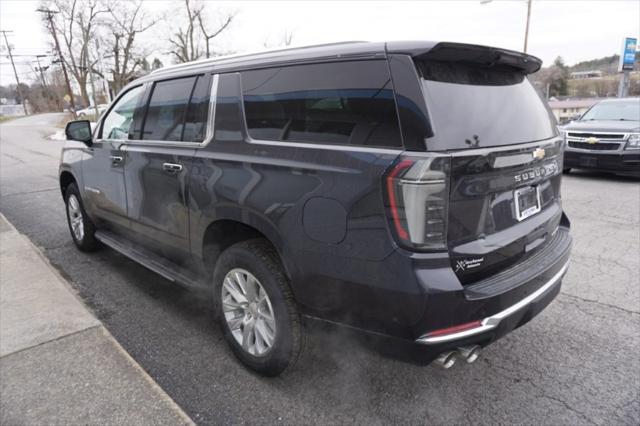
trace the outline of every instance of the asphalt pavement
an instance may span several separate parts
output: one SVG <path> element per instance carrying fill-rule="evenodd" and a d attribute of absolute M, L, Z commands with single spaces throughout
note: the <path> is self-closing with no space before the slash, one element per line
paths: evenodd
<path fill-rule="evenodd" d="M 566 175 L 563 181 L 563 203 L 571 220 L 575 244 L 570 269 L 557 299 L 534 320 L 486 349 L 478 362 L 444 371 L 433 367 L 420 367 L 384 357 L 365 344 L 336 329 L 314 331 L 309 338 L 305 357 L 297 368 L 285 377 L 269 379 L 250 373 L 234 359 L 212 319 L 207 301 L 169 282 L 106 247 L 93 255 L 77 252 L 69 236 L 56 172 L 62 142 L 46 140 L 60 116 L 42 115 L 0 124 L 0 211 L 45 254 L 115 338 L 181 408 L 198 424 L 242 423 L 263 424 L 382 424 L 389 423 L 434 424 L 472 423 L 581 424 L 640 424 L 640 227 L 640 185 L 638 181 L 601 174 L 578 172 Z"/>

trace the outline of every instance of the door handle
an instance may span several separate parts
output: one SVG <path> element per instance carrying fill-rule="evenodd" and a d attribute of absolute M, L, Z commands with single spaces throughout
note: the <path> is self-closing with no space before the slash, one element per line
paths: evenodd
<path fill-rule="evenodd" d="M 122 164 L 123 160 L 123 157 L 121 156 L 116 156 L 112 155 L 110 157 L 112 165 L 116 166 Z"/>
<path fill-rule="evenodd" d="M 169 173 L 174 174 L 181 172 L 183 168 L 183 166 L 179 164 L 169 163 L 163 163 L 162 167 L 164 171 Z"/>

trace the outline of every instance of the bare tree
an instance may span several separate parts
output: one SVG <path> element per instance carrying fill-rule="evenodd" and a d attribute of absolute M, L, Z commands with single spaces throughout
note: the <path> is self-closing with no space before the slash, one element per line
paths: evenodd
<path fill-rule="evenodd" d="M 180 63 L 187 62 L 199 59 L 202 54 L 197 39 L 194 43 L 194 33 L 196 29 L 196 22 L 200 13 L 202 10 L 202 5 L 197 5 L 194 10 L 190 0 L 184 0 L 187 14 L 187 26 L 178 28 L 178 32 L 174 34 L 174 37 L 169 38 L 169 43 L 173 45 L 173 49 L 169 52 L 174 55 L 177 62 Z"/>
<path fill-rule="evenodd" d="M 294 30 L 290 30 L 285 28 L 285 29 L 281 35 L 280 39 L 273 43 L 271 42 L 269 37 L 266 37 L 262 45 L 266 48 L 271 48 L 285 46 L 291 46 L 294 36 Z"/>
<path fill-rule="evenodd" d="M 159 19 L 148 16 L 142 8 L 143 0 L 139 0 L 132 2 L 119 2 L 115 1 L 110 4 L 108 9 L 112 19 L 111 25 L 113 30 L 108 40 L 112 66 L 110 70 L 113 78 L 113 91 L 118 92 L 135 76 L 138 71 L 144 67 L 145 59 L 149 51 L 142 49 L 136 41 L 136 37 L 149 29 L 157 23 Z"/>
<path fill-rule="evenodd" d="M 204 10 L 202 9 L 197 15 L 199 26 L 204 37 L 205 41 L 205 52 L 206 58 L 211 57 L 213 53 L 211 50 L 211 41 L 229 27 L 235 16 L 235 13 L 229 13 L 225 16 L 223 18 L 220 23 L 216 28 L 216 29 L 210 32 L 206 29 L 206 25 L 204 15 Z"/>
<path fill-rule="evenodd" d="M 44 6 L 56 8 L 59 12 L 52 21 L 58 34 L 62 35 L 63 43 L 63 49 L 62 59 L 78 84 L 83 102 L 87 105 L 90 103 L 87 88 L 88 77 L 95 63 L 91 59 L 89 54 L 90 44 L 96 32 L 97 20 L 100 15 L 107 12 L 100 0 L 53 0 L 44 2 Z"/>
<path fill-rule="evenodd" d="M 181 63 L 192 61 L 205 57 L 210 57 L 216 55 L 211 46 L 213 39 L 228 29 L 235 16 L 235 13 L 228 13 L 224 15 L 215 28 L 211 29 L 208 24 L 208 20 L 204 12 L 204 3 L 189 0 L 184 0 L 187 16 L 186 25 L 179 27 L 178 32 L 169 38 L 169 42 L 172 46 L 172 50 L 169 53 L 173 55 L 176 62 Z M 204 38 L 205 46 L 203 51 L 199 41 Z"/>
<path fill-rule="evenodd" d="M 283 36 L 283 42 L 284 46 L 290 46 L 293 40 L 294 35 L 294 31 L 292 30 L 285 29 Z"/>

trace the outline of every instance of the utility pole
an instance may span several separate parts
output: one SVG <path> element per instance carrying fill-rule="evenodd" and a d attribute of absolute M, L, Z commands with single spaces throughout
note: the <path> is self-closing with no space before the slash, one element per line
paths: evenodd
<path fill-rule="evenodd" d="M 70 104 L 72 113 L 74 120 L 76 117 L 76 110 L 74 98 L 65 64 L 63 59 L 56 31 L 53 22 L 53 15 L 59 12 L 54 11 L 47 9 L 41 8 L 36 10 L 36 11 L 47 14 L 46 18 L 49 22 L 50 30 L 54 39 L 55 44 L 59 59 L 61 64 L 69 98 L 70 98 Z"/>
<path fill-rule="evenodd" d="M 525 30 L 524 45 L 524 53 L 528 52 L 527 51 L 528 43 L 528 38 L 531 12 L 532 0 L 526 0 L 527 2 L 527 13 Z M 482 5 L 491 3 L 494 0 L 480 0 L 480 4 L 482 4 Z"/>
<path fill-rule="evenodd" d="M 12 51 L 7 38 L 7 33 L 11 33 L 13 31 L 8 31 L 2 30 L 2 31 L 5 41 L 8 53 L 14 73 L 17 84 L 17 92 L 19 97 L 20 97 L 25 115 L 29 115 L 26 106 L 26 100 L 23 95 L 21 90 L 19 78 L 13 59 Z"/>
<path fill-rule="evenodd" d="M 41 79 L 46 96 L 49 101 L 53 101 L 56 103 L 56 107 L 61 111 L 64 110 L 62 104 L 57 96 L 50 90 L 45 77 L 44 71 L 46 71 L 50 66 L 43 67 L 40 62 L 40 58 L 45 58 L 51 55 L 36 55 L 36 61 L 38 65 L 38 70 L 40 73 Z"/>
<path fill-rule="evenodd" d="M 524 47 L 524 53 L 526 53 L 527 52 L 528 38 L 530 22 L 532 0 L 527 0 L 527 11 L 526 26 L 525 30 Z"/>
<path fill-rule="evenodd" d="M 47 84 L 44 75 L 44 70 L 45 70 L 42 66 L 40 62 L 40 58 L 42 57 L 46 57 L 48 55 L 36 55 L 36 61 L 38 65 L 38 71 L 40 72 L 41 80 L 42 84 L 46 91 L 47 89 Z"/>

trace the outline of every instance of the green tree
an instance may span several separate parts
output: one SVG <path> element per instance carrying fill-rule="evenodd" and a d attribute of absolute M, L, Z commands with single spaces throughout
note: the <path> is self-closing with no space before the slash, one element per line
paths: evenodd
<path fill-rule="evenodd" d="M 551 66 L 542 69 L 532 76 L 533 81 L 534 80 L 544 93 L 548 93 L 548 97 L 557 96 L 566 96 L 568 93 L 568 81 L 570 72 L 568 68 L 565 64 L 563 58 L 559 56 L 555 60 Z"/>

